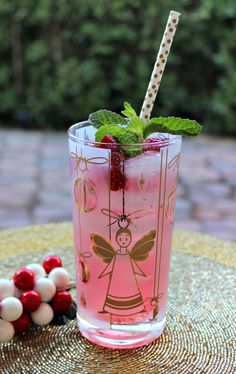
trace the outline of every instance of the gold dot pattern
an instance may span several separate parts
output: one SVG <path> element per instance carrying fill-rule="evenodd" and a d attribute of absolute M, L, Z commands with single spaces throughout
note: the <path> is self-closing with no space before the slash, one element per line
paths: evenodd
<path fill-rule="evenodd" d="M 163 36 L 158 54 L 154 66 L 150 81 L 147 90 L 141 111 L 140 116 L 143 120 L 149 120 L 150 116 L 155 100 L 159 87 L 158 87 L 160 83 L 165 67 L 172 43 L 179 20 L 180 13 L 173 11 L 171 11 L 169 16 L 165 30 Z"/>
<path fill-rule="evenodd" d="M 1 356 L 1 374 L 30 373 L 38 374 L 45 373 L 57 374 L 62 373 L 84 373 L 95 374 L 102 372 L 112 374 L 122 373 L 127 374 L 133 373 L 140 374 L 174 374 L 205 373 L 209 374 L 224 373 L 233 373 L 235 358 L 234 345 L 236 330 L 236 324 L 233 317 L 234 301 L 235 263 L 232 259 L 232 251 L 236 249 L 234 244 L 228 245 L 224 242 L 203 235 L 180 232 L 173 242 L 180 248 L 173 252 L 171 263 L 169 295 L 166 327 L 160 338 L 147 346 L 122 351 L 106 349 L 92 344 L 79 333 L 76 327 L 76 321 L 72 321 L 63 326 L 52 326 L 38 327 L 30 330 L 24 335 L 15 338 L 9 343 L 0 344 Z M 45 229 L 42 228 L 41 234 L 31 234 L 30 245 L 32 250 L 36 244 L 38 252 L 4 258 L 0 262 L 3 277 L 10 277 L 16 269 L 32 262 L 41 262 L 45 254 L 54 253 L 62 258 L 64 266 L 73 274 L 74 270 L 73 251 L 71 247 L 53 249 L 53 244 L 58 242 L 56 235 L 59 231 L 52 230 L 51 246 L 48 236 L 48 249 L 45 248 Z M 25 235 L 20 242 L 27 242 Z M 13 253 L 10 249 L 8 255 Z M 197 251 L 193 251 L 195 245 Z"/>

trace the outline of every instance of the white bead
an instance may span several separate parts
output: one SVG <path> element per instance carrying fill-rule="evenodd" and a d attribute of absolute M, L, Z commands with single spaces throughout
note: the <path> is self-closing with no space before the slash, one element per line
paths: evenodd
<path fill-rule="evenodd" d="M 15 288 L 13 282 L 9 280 L 5 279 L 0 279 L 0 300 L 2 300 L 7 297 L 14 296 L 15 290 Z"/>
<path fill-rule="evenodd" d="M 49 279 L 51 279 L 54 283 L 56 286 L 56 288 L 66 288 L 69 282 L 69 276 L 68 272 L 64 268 L 58 267 L 56 268 L 54 268 L 49 274 Z"/>
<path fill-rule="evenodd" d="M 46 276 L 46 273 L 43 267 L 39 264 L 35 263 L 32 263 L 28 265 L 25 267 L 29 269 L 35 274 L 35 278 L 38 279 Z"/>
<path fill-rule="evenodd" d="M 15 297 L 7 297 L 1 301 L 0 308 L 0 314 L 3 319 L 10 322 L 13 321 L 14 321 L 21 317 L 23 311 L 23 307 L 21 302 Z"/>
<path fill-rule="evenodd" d="M 39 307 L 35 312 L 31 313 L 31 317 L 34 323 L 41 326 L 46 325 L 50 323 L 54 316 L 54 314 L 53 310 L 51 306 L 45 303 L 41 303 Z"/>
<path fill-rule="evenodd" d="M 9 322 L 2 319 L 0 319 L 0 343 L 8 342 L 9 341 L 13 338 L 14 334 L 14 328 L 12 324 L 12 323 Z"/>
<path fill-rule="evenodd" d="M 36 279 L 34 290 L 38 292 L 40 296 L 42 301 L 45 302 L 49 301 L 52 299 L 56 292 L 56 288 L 55 285 L 50 279 L 46 278 L 41 278 L 37 280 Z"/>

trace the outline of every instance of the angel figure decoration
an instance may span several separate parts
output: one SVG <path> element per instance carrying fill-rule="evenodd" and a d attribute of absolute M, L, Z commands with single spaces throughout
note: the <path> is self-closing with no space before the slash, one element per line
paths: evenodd
<path fill-rule="evenodd" d="M 127 250 L 132 241 L 132 235 L 130 231 L 127 227 L 119 228 L 116 234 L 116 241 L 119 247 L 116 251 L 111 244 L 98 234 L 93 233 L 91 236 L 93 243 L 93 250 L 96 255 L 101 258 L 103 262 L 107 265 L 98 278 L 99 279 L 108 275 L 109 275 L 109 279 L 108 284 L 105 301 L 102 310 L 98 313 L 109 313 L 110 315 L 123 316 L 130 316 L 144 311 L 144 307 L 143 298 L 138 284 L 137 275 L 142 276 L 146 276 L 139 266 L 138 263 L 146 260 L 154 245 L 154 241 L 156 236 L 156 231 L 152 230 L 138 240 L 131 250 Z"/>

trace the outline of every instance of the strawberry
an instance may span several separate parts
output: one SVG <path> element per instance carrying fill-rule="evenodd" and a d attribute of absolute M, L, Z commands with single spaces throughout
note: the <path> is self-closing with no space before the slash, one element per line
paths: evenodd
<path fill-rule="evenodd" d="M 144 147 L 144 151 L 151 151 L 160 152 L 160 143 L 165 139 L 163 139 L 159 137 L 152 137 L 147 139 L 146 138 L 146 143 L 150 143 L 150 147 L 149 145 L 145 145 Z M 152 143 L 156 143 L 156 146 L 155 144 L 151 145 Z"/>
<path fill-rule="evenodd" d="M 111 166 L 110 185 L 111 191 L 117 191 L 122 188 L 124 187 L 125 182 L 125 178 L 123 174 L 122 167 L 122 161 L 124 161 L 124 156 L 123 151 L 119 149 L 118 144 L 116 140 L 113 136 L 109 135 L 105 135 L 102 140 L 101 142 L 103 143 L 107 143 L 100 146 L 100 147 L 104 148 L 111 149 Z"/>

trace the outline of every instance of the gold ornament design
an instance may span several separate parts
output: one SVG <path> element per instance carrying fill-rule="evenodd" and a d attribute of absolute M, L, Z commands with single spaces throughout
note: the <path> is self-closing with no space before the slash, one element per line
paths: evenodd
<path fill-rule="evenodd" d="M 100 235 L 93 233 L 91 237 L 93 244 L 93 250 L 96 255 L 101 258 L 103 262 L 107 265 L 97 279 L 100 279 L 109 274 L 109 281 L 103 308 L 104 309 L 98 313 L 109 313 L 112 318 L 112 315 L 123 316 L 130 316 L 144 311 L 144 303 L 137 279 L 137 275 L 146 276 L 137 263 L 145 261 L 148 257 L 154 245 L 154 241 L 156 237 L 156 231 L 152 230 L 138 240 L 130 252 L 128 249 L 132 241 L 132 235 L 129 229 L 127 228 L 119 228 L 116 234 L 116 241 L 119 246 L 119 250 L 115 250 L 109 242 Z M 130 274 L 129 288 L 125 285 L 126 280 L 122 277 L 122 273 Z"/>
<path fill-rule="evenodd" d="M 86 251 L 82 252 L 79 252 L 79 256 L 85 259 L 91 257 L 92 255 L 90 252 Z"/>
<path fill-rule="evenodd" d="M 180 162 L 180 153 L 178 154 L 174 157 L 173 158 L 170 162 L 169 160 L 168 167 L 168 169 L 174 168 L 172 169 L 175 171 L 177 167 L 177 173 L 178 171 L 178 170 Z"/>
<path fill-rule="evenodd" d="M 80 260 L 79 262 L 81 266 L 81 270 L 82 282 L 86 283 L 87 281 L 88 283 L 89 277 L 89 273 L 87 265 L 82 261 Z"/>
<path fill-rule="evenodd" d="M 75 178 L 74 185 L 74 194 L 75 200 L 80 211 L 87 213 L 93 211 L 96 207 L 97 200 L 96 189 L 95 191 L 96 186 L 94 182 L 90 179 L 84 179 L 84 173 L 89 171 L 89 164 L 98 165 L 102 165 L 107 163 L 108 159 L 104 157 L 95 157 L 87 158 L 83 156 L 82 149 L 80 151 L 80 156 L 79 156 L 76 147 L 76 152 L 71 152 L 71 157 L 75 159 L 76 163 L 75 168 L 77 173 L 77 177 Z M 81 173 L 81 177 L 78 176 L 78 169 Z"/>
<path fill-rule="evenodd" d="M 95 184 L 91 179 L 77 178 L 76 177 L 74 184 L 74 192 L 75 200 L 79 209 L 83 212 L 87 212 L 86 213 L 90 212 L 95 209 L 97 201 L 97 196 L 95 190 Z"/>
<path fill-rule="evenodd" d="M 177 179 L 175 183 L 176 184 L 174 184 L 170 193 L 169 193 L 165 209 L 165 215 L 167 220 L 172 224 L 174 223 L 175 205 L 176 197 L 177 183 Z"/>
<path fill-rule="evenodd" d="M 159 300 L 162 298 L 163 294 L 163 293 L 160 294 L 154 297 L 150 298 L 146 298 L 144 301 L 144 308 L 147 313 L 149 313 L 149 319 L 152 320 L 158 315 L 159 311 Z"/>
<path fill-rule="evenodd" d="M 80 305 L 84 308 L 86 308 L 87 303 L 84 295 L 85 294 L 81 294 L 80 301 Z"/>
<path fill-rule="evenodd" d="M 75 161 L 75 165 L 76 177 L 74 181 L 74 197 L 78 210 L 79 235 L 80 245 L 77 249 L 79 257 L 78 264 L 81 277 L 83 283 L 89 282 L 89 272 L 87 264 L 87 259 L 93 255 L 87 251 L 83 251 L 82 228 L 81 213 L 89 213 L 93 211 L 96 207 L 97 201 L 96 186 L 94 182 L 89 178 L 85 178 L 84 174 L 89 172 L 89 165 L 103 165 L 108 163 L 108 159 L 104 157 L 92 157 L 88 158 L 83 156 L 83 152 L 81 148 L 80 152 L 80 156 L 76 146 L 76 152 L 71 152 L 71 156 Z"/>
<path fill-rule="evenodd" d="M 114 225 L 112 224 L 118 223 L 118 226 L 121 228 L 127 228 L 130 224 L 134 224 L 133 220 L 135 220 L 143 217 L 148 214 L 152 214 L 148 211 L 140 210 L 138 210 L 127 215 L 128 214 L 121 213 L 123 214 L 118 214 L 115 212 L 109 209 L 103 208 L 101 211 L 104 215 L 109 217 L 109 220 L 114 219 L 114 221 L 109 223 L 109 226 Z"/>
<path fill-rule="evenodd" d="M 172 224 L 174 223 L 175 208 L 176 194 L 177 187 L 178 183 L 178 174 L 180 159 L 180 154 L 179 152 L 168 164 L 168 169 L 172 169 L 175 174 L 176 172 L 175 180 L 167 199 L 167 202 L 165 208 L 165 215 L 168 222 Z"/>
<path fill-rule="evenodd" d="M 139 187 L 140 185 L 141 190 L 143 190 L 144 185 L 146 182 L 144 178 L 143 173 L 141 173 L 140 179 L 138 181 Z"/>
<path fill-rule="evenodd" d="M 71 157 L 76 159 L 76 170 L 80 169 L 79 170 L 83 173 L 85 172 L 89 172 L 88 166 L 89 164 L 98 165 L 106 164 L 108 161 L 108 159 L 104 157 L 93 157 L 89 158 L 83 157 L 82 150 L 82 149 L 79 157 L 78 153 L 76 148 L 76 153 L 72 152 L 71 153 Z"/>

